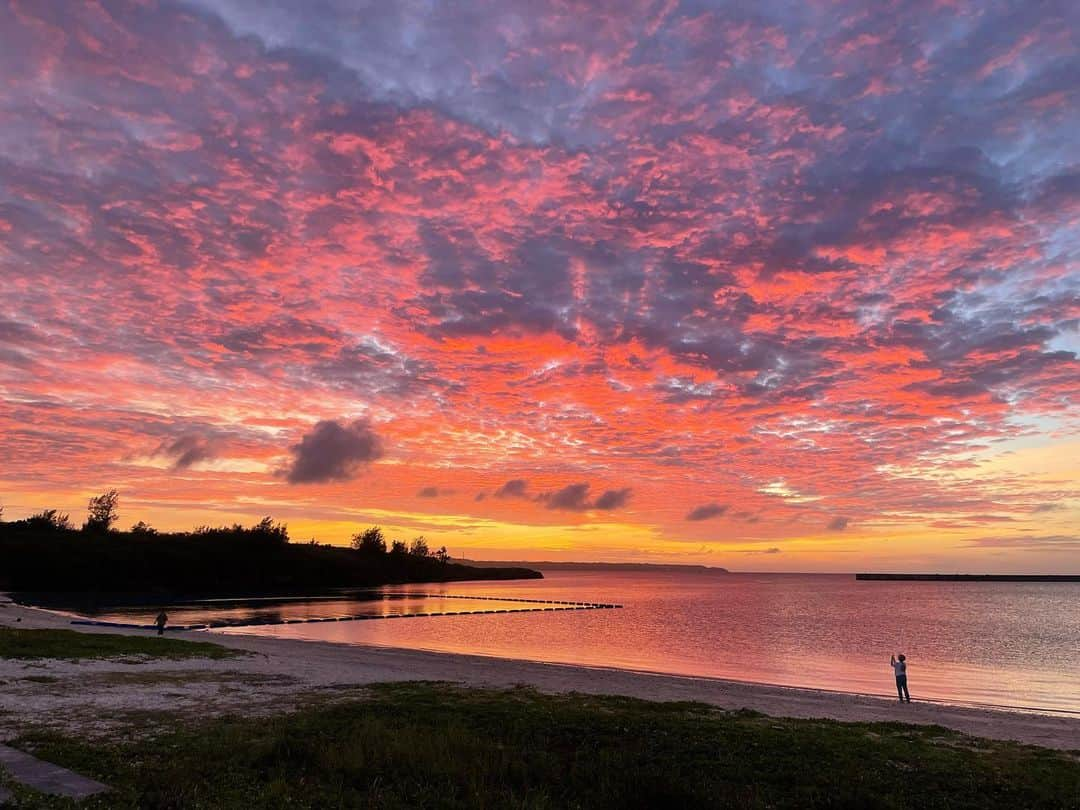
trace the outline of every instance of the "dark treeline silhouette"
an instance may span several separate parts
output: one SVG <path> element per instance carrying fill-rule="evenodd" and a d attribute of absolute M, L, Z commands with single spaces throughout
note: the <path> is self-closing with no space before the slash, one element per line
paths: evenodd
<path fill-rule="evenodd" d="M 202 595 L 283 595 L 401 583 L 501 579 L 540 578 L 540 573 L 524 568 L 477 568 L 451 563 L 444 547 L 432 553 L 421 536 L 409 544 L 395 539 L 388 545 L 381 529 L 374 527 L 354 536 L 351 549 L 314 542 L 291 542 L 286 526 L 267 517 L 253 526 L 200 527 L 188 532 L 159 532 L 140 520 L 128 531 L 116 531 L 118 497 L 114 490 L 91 500 L 83 528 L 75 529 L 68 515 L 49 509 L 19 521 L 0 522 L 0 590 L 44 594 L 83 593 Z"/>

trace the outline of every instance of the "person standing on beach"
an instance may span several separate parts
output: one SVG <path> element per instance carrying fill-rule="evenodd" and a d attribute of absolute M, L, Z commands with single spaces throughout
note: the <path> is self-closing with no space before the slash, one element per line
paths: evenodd
<path fill-rule="evenodd" d="M 157 635 L 162 636 L 169 617 L 163 608 L 159 613 L 155 620 L 155 624 L 157 627 Z"/>
<path fill-rule="evenodd" d="M 910 695 L 908 691 L 906 667 L 906 657 L 902 654 L 891 657 L 891 663 L 895 676 L 897 690 L 900 702 L 911 702 Z"/>

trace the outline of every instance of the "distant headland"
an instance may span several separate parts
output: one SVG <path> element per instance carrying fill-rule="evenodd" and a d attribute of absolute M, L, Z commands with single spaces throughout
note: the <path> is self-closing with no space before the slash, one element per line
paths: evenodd
<path fill-rule="evenodd" d="M 577 570 L 674 572 L 681 573 L 730 573 L 727 568 L 687 564 L 644 563 L 624 562 L 566 562 L 544 561 L 488 561 L 461 559 L 454 561 L 464 565 L 481 568 L 527 568 L 553 570 Z"/>
<path fill-rule="evenodd" d="M 49 509 L 19 521 L 0 521 L 0 590 L 16 592 L 219 595 L 224 596 L 310 594 L 334 589 L 372 587 L 390 584 L 543 578 L 539 571 L 510 567 L 469 567 L 452 562 L 444 548 L 430 549 L 422 536 L 409 542 L 386 538 L 377 526 L 354 534 L 349 548 L 291 540 L 286 526 L 268 517 L 252 526 L 203 526 L 187 532 L 159 532 L 141 521 L 127 531 L 115 530 L 117 497 L 114 490 L 92 499 L 84 526 L 76 529 L 68 515 Z"/>
<path fill-rule="evenodd" d="M 1080 582 L 1080 574 L 1072 575 L 974 574 L 930 574 L 908 573 L 856 573 L 856 580 L 879 581 L 948 581 L 971 582 Z"/>

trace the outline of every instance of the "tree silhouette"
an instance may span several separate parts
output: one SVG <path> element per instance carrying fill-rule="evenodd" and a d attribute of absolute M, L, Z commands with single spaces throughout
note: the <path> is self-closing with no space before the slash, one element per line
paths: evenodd
<path fill-rule="evenodd" d="M 475 569 L 450 563 L 444 548 L 432 554 L 422 537 L 407 543 L 397 539 L 387 555 L 382 531 L 375 526 L 357 535 L 354 545 L 379 552 L 369 555 L 338 547 L 289 542 L 286 526 L 268 517 L 253 525 L 203 526 L 192 531 L 158 532 L 141 520 L 128 531 L 100 531 L 90 535 L 72 526 L 68 515 L 49 508 L 23 520 L 0 522 L 0 589 L 80 594 L 79 600 L 90 594 L 161 591 L 182 594 L 202 593 L 229 596 L 257 594 L 285 595 L 310 593 L 329 588 L 364 587 L 394 583 L 540 577 L 538 573 L 520 569 Z M 105 498 L 99 522 L 90 526 L 112 526 L 115 522 L 115 498 Z"/>
<path fill-rule="evenodd" d="M 387 549 L 386 542 L 382 531 L 380 527 L 374 526 L 360 533 L 353 535 L 350 545 L 356 551 L 373 556 L 385 554 Z"/>
<path fill-rule="evenodd" d="M 274 544 L 284 544 L 288 542 L 289 538 L 286 524 L 282 523 L 275 523 L 270 516 L 265 516 L 250 530 L 255 539 L 267 541 Z"/>
<path fill-rule="evenodd" d="M 27 519 L 27 524 L 34 528 L 40 528 L 52 530 L 59 530 L 66 531 L 72 529 L 69 514 L 59 512 L 55 509 L 47 509 L 36 513 Z"/>
<path fill-rule="evenodd" d="M 119 498 L 117 490 L 111 489 L 106 492 L 89 500 L 88 507 L 88 517 L 83 527 L 83 531 L 108 532 L 119 519 L 117 509 Z"/>

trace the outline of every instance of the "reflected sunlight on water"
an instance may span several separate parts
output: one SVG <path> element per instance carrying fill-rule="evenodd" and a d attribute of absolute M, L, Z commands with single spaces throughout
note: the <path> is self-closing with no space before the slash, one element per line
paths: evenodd
<path fill-rule="evenodd" d="M 549 571 L 544 580 L 459 583 L 386 588 L 380 609 L 408 603 L 400 593 L 447 594 L 620 603 L 623 610 L 611 610 L 430 617 L 404 622 L 342 622 L 245 628 L 242 632 L 344 643 L 383 645 L 760 682 L 887 695 L 894 694 L 888 656 L 897 651 L 907 653 L 912 697 L 1080 712 L 1080 681 L 1074 674 L 1080 647 L 1080 583 L 857 582 L 851 575 L 784 575 L 648 572 Z M 285 616 L 307 615 L 312 610 L 338 610 L 346 607 L 308 603 L 273 607 Z M 432 604 L 469 601 L 444 599 Z"/>

